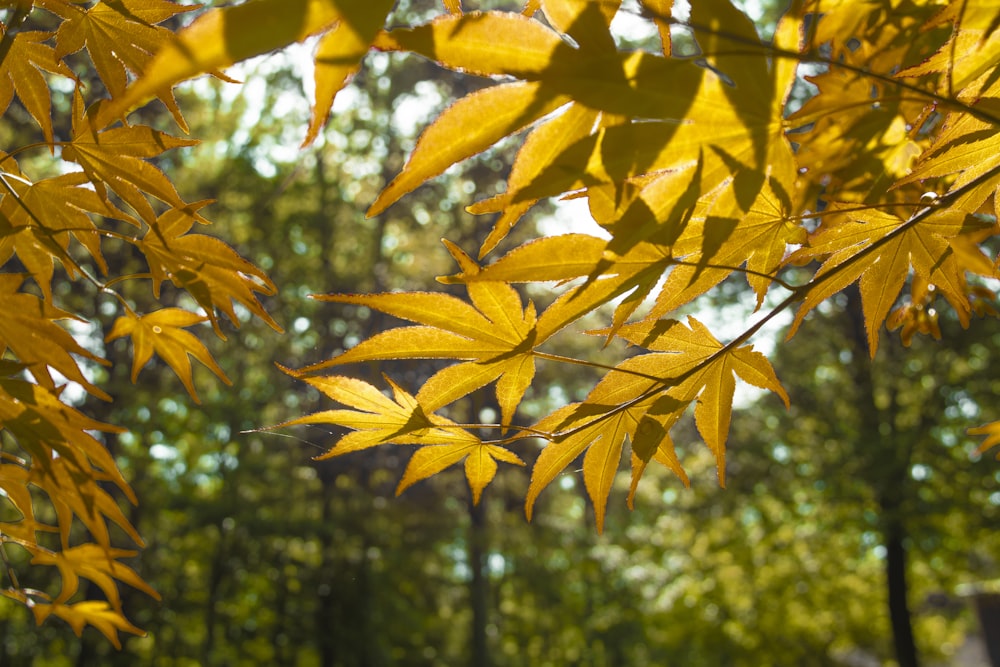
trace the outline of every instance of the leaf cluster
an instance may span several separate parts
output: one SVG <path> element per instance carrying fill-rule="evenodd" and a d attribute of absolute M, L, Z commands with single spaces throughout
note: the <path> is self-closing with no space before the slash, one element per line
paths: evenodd
<path fill-rule="evenodd" d="M 540 492 L 579 457 L 599 529 L 625 444 L 631 449 L 632 497 L 646 466 L 654 459 L 688 483 L 668 433 L 693 405 L 695 425 L 715 459 L 720 482 L 725 484 L 725 448 L 737 378 L 787 398 L 766 358 L 747 344 L 765 323 L 796 307 L 790 338 L 810 311 L 854 283 L 860 288 L 870 353 L 875 355 L 882 327 L 900 328 L 905 342 L 918 332 L 940 336 L 937 320 L 942 298 L 965 327 L 974 315 L 995 314 L 990 281 L 998 276 L 991 243 L 997 232 L 995 196 L 1000 170 L 993 159 L 995 59 L 988 45 L 995 11 L 959 1 L 942 12 L 937 3 L 910 3 L 905 10 L 883 4 L 793 3 L 778 21 L 771 39 L 763 40 L 751 20 L 727 0 L 693 3 L 688 19 L 674 18 L 669 3 L 643 3 L 644 17 L 659 29 L 660 52 L 620 50 L 610 26 L 620 3 L 553 1 L 527 4 L 522 12 L 451 11 L 425 24 L 399 27 L 377 34 L 374 49 L 412 53 L 491 84 L 455 101 L 425 129 L 403 169 L 373 203 L 367 215 L 378 215 L 409 192 L 456 164 L 528 128 L 507 178 L 506 191 L 468 206 L 476 214 L 494 214 L 493 229 L 477 252 L 482 265 L 448 242 L 459 271 L 438 280 L 466 288 L 469 301 L 447 294 L 409 293 L 319 296 L 322 300 L 365 306 L 417 324 L 377 334 L 324 363 L 301 369 L 303 376 L 337 365 L 408 358 L 456 359 L 434 374 L 415 392 L 410 423 L 396 415 L 397 431 L 365 442 L 413 446 L 446 447 L 457 425 L 438 443 L 426 428 L 438 411 L 494 381 L 500 423 L 463 425 L 483 450 L 541 438 L 545 444 L 535 461 L 525 507 L 529 519 Z M 583 401 L 565 406 L 527 426 L 515 416 L 539 361 L 600 366 L 607 373 Z M 536 201 L 550 197 L 584 200 L 606 237 L 571 234 L 538 238 L 490 260 L 514 225 Z M 725 344 L 696 319 L 675 319 L 691 301 L 742 275 L 761 312 L 755 320 L 728 332 Z M 608 327 L 589 334 L 623 339 L 642 352 L 610 365 L 563 357 L 545 349 L 555 333 L 606 307 L 612 310 Z M 544 310 L 522 302 L 511 285 L 525 282 L 555 284 L 555 297 Z M 335 410 L 288 423 L 327 423 L 358 429 L 347 415 Z M 475 499 L 488 479 L 466 468 Z M 324 457 L 355 450 L 350 433 Z M 972 432 L 987 434 L 986 448 L 995 443 L 996 424 Z M 477 440 L 485 426 L 496 430 L 497 440 Z"/>
<path fill-rule="evenodd" d="M 0 297 L 9 316 L 0 322 L 2 454 L 0 480 L 16 519 L 2 524 L 0 547 L 17 544 L 39 565 L 56 565 L 64 585 L 55 597 L 19 585 L 11 565 L 7 595 L 32 607 L 39 622 L 56 614 L 77 630 L 90 623 L 117 642 L 117 630 L 138 631 L 122 617 L 112 581 L 144 586 L 120 561 L 132 553 L 112 546 L 107 521 L 141 543 L 99 482 L 110 481 L 128 498 L 131 492 L 95 433 L 113 434 L 119 428 L 90 420 L 72 407 L 52 371 L 98 398 L 110 398 L 88 378 L 87 363 L 103 360 L 54 321 L 88 317 L 56 305 L 54 267 L 100 294 L 116 315 L 105 340 L 128 336 L 134 344 L 132 379 L 155 354 L 175 371 L 195 401 L 191 355 L 228 383 L 225 373 L 187 328 L 206 321 L 222 337 L 222 315 L 238 327 L 237 306 L 278 329 L 259 299 L 276 291 L 270 279 L 221 240 L 191 230 L 207 225 L 204 201 L 186 202 L 158 165 L 166 152 L 196 143 L 129 118 L 133 111 L 155 98 L 188 130 L 172 91 L 178 83 L 314 37 L 316 102 L 303 144 L 318 138 L 337 94 L 372 50 L 410 53 L 477 80 L 473 92 L 451 103 L 424 131 L 405 165 L 367 212 L 374 217 L 446 169 L 526 130 L 502 192 L 470 205 L 469 212 L 494 216 L 491 232 L 473 254 L 447 242 L 459 271 L 438 280 L 465 288 L 467 299 L 448 293 L 332 294 L 320 300 L 362 306 L 414 323 L 379 333 L 325 362 L 291 372 L 344 406 L 286 422 L 332 424 L 349 430 L 322 459 L 387 443 L 415 449 L 398 491 L 461 462 L 476 502 L 502 462 L 521 466 L 541 439 L 525 504 L 529 518 L 541 491 L 578 458 L 599 529 L 627 442 L 633 471 L 629 504 L 649 463 L 655 461 L 688 483 L 669 433 L 689 410 L 725 484 L 726 445 L 737 378 L 788 399 L 766 357 L 748 344 L 765 323 L 796 307 L 791 336 L 808 313 L 855 282 L 860 289 L 870 352 L 875 354 L 883 326 L 939 336 L 940 301 L 966 327 L 974 315 L 994 315 L 997 160 L 997 9 L 987 2 L 792 2 L 768 40 L 730 0 L 697 1 L 683 20 L 662 0 L 641 2 L 642 16 L 661 36 L 659 50 L 622 50 L 611 27 L 622 3 L 575 0 L 529 0 L 521 12 L 467 10 L 454 0 L 430 23 L 397 26 L 388 0 L 259 0 L 201 11 L 186 25 L 181 16 L 197 8 L 163 0 L 6 0 L 0 42 L 0 109 L 8 113 L 16 102 L 38 127 L 39 139 L 0 155 Z M 584 399 L 525 425 L 518 413 L 540 362 L 597 367 L 605 374 Z M 534 202 L 552 197 L 583 201 L 605 235 L 567 234 L 536 239 L 492 258 Z M 755 296 L 760 316 L 720 336 L 681 309 L 726 281 L 744 280 Z M 329 367 L 392 359 L 454 359 L 411 393 L 387 377 L 392 397 L 356 377 L 313 375 Z M 626 341 L 635 354 L 604 364 L 555 353 L 555 334 L 608 311 L 605 328 L 580 333 Z M 491 384 L 499 412 L 497 424 L 459 423 L 446 415 L 458 401 Z M 147 270 L 116 276 L 101 251 L 109 241 L 132 248 Z M 151 312 L 139 312 L 136 289 L 147 281 L 158 301 L 167 282 L 186 298 Z M 108 603 L 70 602 L 81 575 L 104 589 Z M 552 284 L 552 298 L 540 309 L 514 289 L 517 283 Z M 70 90 L 66 122 L 54 122 L 55 79 Z M 29 487 L 45 491 L 56 523 L 43 523 Z M 70 525 L 76 520 L 90 536 L 75 546 Z M 978 429 L 995 445 L 1000 427 L 995 422 Z M 45 532 L 59 533 L 59 550 L 43 546 Z"/>

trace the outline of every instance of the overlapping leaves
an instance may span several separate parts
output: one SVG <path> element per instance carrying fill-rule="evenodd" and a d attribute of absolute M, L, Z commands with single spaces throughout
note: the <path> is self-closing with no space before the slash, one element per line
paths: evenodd
<path fill-rule="evenodd" d="M 68 279 L 89 283 L 123 310 L 107 339 L 129 335 L 134 343 L 133 378 L 155 353 L 175 370 L 196 402 L 189 355 L 229 382 L 204 345 L 184 328 L 209 319 L 221 337 L 219 314 L 225 314 L 238 326 L 236 303 L 278 329 L 255 295 L 275 291 L 267 276 L 218 239 L 189 232 L 194 222 L 207 223 L 200 211 L 207 202 L 186 203 L 157 162 L 164 153 L 198 143 L 143 124 L 128 124 L 122 100 L 131 81 L 149 74 L 156 54 L 175 38 L 172 30 L 159 24 L 198 7 L 161 0 L 43 0 L 0 5 L 0 113 L 8 113 L 15 98 L 40 128 L 41 141 L 0 154 L 0 262 L 8 272 L 0 274 L 0 427 L 4 432 L 0 463 L 0 488 L 13 513 L 0 527 L 0 551 L 14 545 L 30 553 L 32 566 L 56 568 L 63 581 L 56 598 L 36 590 L 19 588 L 5 552 L 7 596 L 31 606 L 39 623 L 52 615 L 66 620 L 77 633 L 92 624 L 119 647 L 118 631 L 142 633 L 124 618 L 117 586 L 124 582 L 156 597 L 156 593 L 121 561 L 136 554 L 112 544 L 110 523 L 139 547 L 143 543 L 113 494 L 113 487 L 132 502 L 137 501 L 102 441 L 123 429 L 87 418 L 64 400 L 64 382 L 71 382 L 104 401 L 112 398 L 93 381 L 88 365 L 108 363 L 62 325 L 73 319 L 92 340 L 97 312 L 76 314 L 57 306 L 59 265 Z M 148 314 L 136 313 L 118 289 L 126 282 L 150 283 L 156 298 L 167 279 L 193 297 L 203 313 L 169 307 Z M 109 239 L 135 247 L 150 266 L 147 274 L 119 275 L 120 267 L 108 266 L 102 244 Z M 165 104 L 182 130 L 187 129 L 169 85 L 157 85 L 148 93 Z M 75 601 L 81 576 L 102 588 L 108 602 Z M 77 522 L 86 529 L 90 542 L 75 543 L 70 530 Z M 44 533 L 58 532 L 61 550 L 52 550 Z M 65 119 L 51 116 L 69 101 L 71 108 Z M 49 88 L 60 76 L 71 84 L 68 99 L 64 85 Z M 39 520 L 38 516 L 54 516 L 52 525 Z M 24 159 L 33 150 L 43 156 Z"/>
<path fill-rule="evenodd" d="M 237 324 L 237 304 L 277 329 L 257 296 L 276 291 L 266 275 L 217 238 L 191 232 L 207 202 L 186 202 L 155 162 L 166 152 L 195 142 L 128 120 L 131 110 L 157 97 L 187 129 L 171 92 L 176 83 L 315 36 L 315 101 L 305 143 L 318 137 L 336 96 L 372 49 L 412 53 L 486 82 L 445 110 L 422 134 L 402 171 L 373 202 L 368 215 L 378 215 L 422 183 L 527 128 L 502 194 L 492 192 L 469 211 L 497 216 L 477 255 L 482 262 L 538 199 L 550 197 L 582 198 L 610 239 L 571 233 L 529 242 L 484 267 L 450 243 L 459 271 L 442 282 L 464 285 L 468 298 L 437 292 L 323 296 L 324 301 L 368 307 L 415 324 L 382 332 L 307 371 L 395 359 L 451 360 L 411 395 L 391 381 L 392 399 L 364 381 L 341 376 L 305 379 L 345 409 L 327 410 L 286 424 L 328 423 L 351 430 L 323 458 L 386 444 L 416 447 L 398 490 L 462 462 L 476 502 L 502 462 L 522 464 L 510 448 L 536 435 L 547 442 L 534 464 L 526 511 L 561 471 L 582 455 L 584 480 L 600 528 L 626 441 L 631 448 L 632 491 L 653 459 L 687 481 L 669 434 L 688 408 L 725 481 L 725 447 L 737 377 L 787 398 L 765 358 L 746 345 L 763 322 L 800 303 L 799 319 L 850 284 L 859 283 L 872 354 L 886 318 L 909 333 L 938 328 L 906 319 L 917 309 L 898 304 L 905 287 L 922 308 L 942 294 L 963 324 L 994 309 L 983 305 L 998 271 L 992 248 L 1000 167 L 995 158 L 1000 111 L 995 107 L 998 9 L 989 2 L 914 3 L 905 16 L 886 3 L 794 2 L 766 41 L 730 0 L 694 1 L 688 19 L 677 20 L 668 1 L 642 3 L 661 41 L 657 49 L 621 51 L 611 28 L 621 2 L 572 0 L 528 2 L 524 12 L 464 11 L 460 2 L 445 2 L 446 13 L 426 24 L 383 30 L 393 2 L 345 0 L 259 0 L 207 10 L 176 34 L 160 24 L 193 8 L 164 0 L 11 2 L 0 42 L 0 110 L 17 98 L 41 131 L 44 146 L 73 168 L 43 179 L 22 172 L 8 155 L 0 163 L 0 261 L 17 259 L 43 295 L 26 292 L 20 273 L 0 276 L 0 349 L 8 355 L 0 385 L 0 421 L 25 456 L 0 451 L 0 486 L 22 520 L 0 525 L 0 538 L 63 572 L 63 591 L 52 600 L 9 589 L 5 595 L 32 605 L 38 619 L 61 616 L 78 632 L 91 623 L 117 643 L 117 631 L 137 632 L 119 610 L 114 580 L 143 587 L 108 540 L 108 520 L 141 542 L 99 480 L 131 493 L 93 432 L 117 429 L 88 420 L 62 402 L 54 372 L 104 398 L 76 358 L 100 362 L 55 321 L 76 316 L 54 304 L 54 265 L 108 293 L 123 280 L 151 280 L 155 297 L 167 281 L 192 296 L 201 313 L 170 307 L 139 314 L 118 294 L 122 311 L 106 338 L 131 337 L 134 378 L 155 353 L 174 370 L 195 400 L 191 355 L 225 381 L 226 375 L 187 328 L 208 319 L 220 336 L 220 312 Z M 736 331 L 725 345 L 693 317 L 686 326 L 671 318 L 677 310 L 738 273 L 746 279 L 762 309 L 774 291 L 785 291 L 768 314 Z M 599 367 L 606 373 L 585 399 L 521 427 L 519 409 L 542 360 Z M 593 313 L 608 318 L 600 336 L 622 338 L 649 351 L 610 365 L 562 357 L 545 350 L 558 332 Z M 68 79 L 85 52 L 109 97 L 74 85 L 70 136 L 57 140 L 46 73 Z M 80 258 L 108 274 L 100 243 L 108 237 L 129 244 L 144 256 L 150 272 L 99 282 Z M 454 402 L 493 383 L 499 424 L 460 424 L 443 415 Z M 557 291 L 540 313 L 511 286 L 518 282 L 556 282 Z M 71 602 L 80 575 L 104 588 L 109 603 Z M 58 525 L 38 522 L 29 486 L 46 491 Z M 69 544 L 68 525 L 83 521 L 99 546 Z M 33 31 L 26 21 L 37 4 L 59 27 Z M 43 552 L 34 533 L 58 530 L 63 551 Z M 996 422 L 977 431 L 995 443 Z M 811 77 L 799 78 L 798 64 L 812 62 Z M 493 428 L 502 440 L 482 440 L 480 430 Z"/>
<path fill-rule="evenodd" d="M 997 230 L 978 214 L 996 188 L 990 84 L 940 93 L 942 83 L 964 87 L 992 67 L 989 54 L 960 62 L 925 34 L 952 21 L 957 27 L 952 44 L 986 43 L 992 9 L 953 9 L 929 21 L 934 8 L 920 7 L 910 16 L 891 19 L 877 2 L 854 14 L 839 3 L 793 3 L 766 43 L 746 16 L 726 0 L 693 3 L 687 21 L 672 19 L 670 3 L 644 3 L 661 36 L 663 53 L 619 51 L 609 28 L 620 4 L 561 0 L 528 5 L 524 13 L 451 12 L 423 25 L 397 28 L 375 38 L 377 49 L 416 53 L 444 67 L 497 82 L 457 101 L 426 128 L 400 174 L 386 186 L 367 213 L 376 216 L 431 177 L 527 128 L 531 128 L 512 165 L 505 192 L 472 205 L 469 212 L 499 216 L 479 251 L 481 260 L 494 250 L 537 199 L 557 196 L 583 198 L 611 239 L 569 234 L 530 241 L 483 268 L 459 257 L 461 271 L 441 281 L 467 286 L 473 305 L 444 294 L 329 295 L 323 300 L 367 306 L 423 325 L 385 331 L 306 372 L 342 363 L 425 357 L 464 360 L 432 375 L 417 395 L 438 408 L 497 378 L 502 428 L 509 427 L 530 373 L 513 393 L 500 390 L 514 368 L 533 368 L 533 357 L 569 362 L 541 349 L 555 332 L 611 303 L 614 307 L 605 337 L 621 336 L 652 351 L 616 365 L 581 403 L 559 409 L 524 432 L 548 440 L 534 467 L 527 502 L 529 517 L 538 494 L 568 465 L 583 455 L 583 477 L 600 525 L 626 440 L 632 444 L 633 488 L 653 458 L 684 478 L 668 433 L 692 402 L 698 431 L 716 457 L 721 482 L 735 376 L 787 398 L 764 357 L 743 345 L 768 318 L 800 302 L 799 318 L 855 281 L 860 283 L 871 352 L 890 312 L 907 313 L 893 310 L 905 285 L 944 297 L 966 325 L 984 288 L 970 274 L 996 277 L 995 265 L 980 248 Z M 776 285 L 787 293 L 774 310 L 724 345 L 695 319 L 688 328 L 665 318 L 735 274 L 744 274 L 761 308 Z M 543 311 L 523 310 L 510 282 L 571 282 Z M 803 85 L 796 66 L 807 59 L 820 64 L 816 93 L 790 117 L 789 99 Z M 789 283 L 786 268 L 819 263 L 810 280 Z M 494 316 L 480 302 L 488 289 L 507 314 Z M 935 110 L 946 96 L 950 114 L 935 133 Z M 849 26 L 858 41 L 848 46 L 836 26 Z M 928 199 L 916 185 L 929 179 L 937 193 Z M 934 55 L 920 66 L 899 71 L 903 65 Z M 888 24 L 885 31 L 868 30 L 880 20 Z"/>

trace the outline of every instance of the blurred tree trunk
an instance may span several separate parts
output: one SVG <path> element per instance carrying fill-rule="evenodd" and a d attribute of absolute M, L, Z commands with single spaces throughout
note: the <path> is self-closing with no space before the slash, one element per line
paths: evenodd
<path fill-rule="evenodd" d="M 885 570 L 888 603 L 895 656 L 900 667 L 918 667 L 919 663 L 912 628 L 912 622 L 907 600 L 907 557 L 905 544 L 906 530 L 903 518 L 903 498 L 907 484 L 911 448 L 900 441 L 890 417 L 884 416 L 878 406 L 872 365 L 859 290 L 853 286 L 846 291 L 848 299 L 847 312 L 851 347 L 850 372 L 858 393 L 857 408 L 859 419 L 858 441 L 868 443 L 868 447 L 857 450 L 871 452 L 868 481 L 878 502 L 883 543 L 886 549 Z M 891 345 L 891 341 L 884 341 L 885 346 Z"/>
<path fill-rule="evenodd" d="M 485 505 L 486 499 L 482 496 L 478 505 L 473 504 L 470 497 L 468 508 L 469 517 L 468 558 L 471 570 L 470 591 L 470 605 L 472 610 L 471 633 L 471 667 L 489 667 L 489 655 L 487 643 L 487 630 L 489 603 L 489 582 L 487 574 L 488 542 Z"/>

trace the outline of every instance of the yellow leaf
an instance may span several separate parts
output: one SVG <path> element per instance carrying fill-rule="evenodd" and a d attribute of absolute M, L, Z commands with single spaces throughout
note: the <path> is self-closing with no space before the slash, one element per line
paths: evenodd
<path fill-rule="evenodd" d="M 9 50 L 0 63 L 0 115 L 6 111 L 15 93 L 21 101 L 27 111 L 42 129 L 45 140 L 50 143 L 53 141 L 50 94 L 48 85 L 41 70 L 69 78 L 75 78 L 73 73 L 56 55 L 52 47 L 43 44 L 52 34 L 44 32 L 31 31 L 17 33 L 13 35 Z"/>
<path fill-rule="evenodd" d="M 426 25 L 398 29 L 382 34 L 375 42 L 376 48 L 387 50 L 402 50 L 413 51 L 438 62 L 446 67 L 484 76 L 505 74 L 524 79 L 536 79 L 573 50 L 558 34 L 536 21 L 519 14 L 504 12 L 469 12 L 464 14 L 443 16 Z"/>
<path fill-rule="evenodd" d="M 113 108 L 114 112 L 121 115 L 184 80 L 225 68 L 240 61 L 275 50 L 328 30 L 341 20 L 346 19 L 360 25 L 370 23 L 369 6 L 377 13 L 385 3 L 367 4 L 329 0 L 252 0 L 243 4 L 208 10 L 158 51 L 139 78 L 121 95 L 116 97 Z M 349 5 L 350 13 L 342 12 L 341 5 Z"/>
<path fill-rule="evenodd" d="M 129 72 L 138 76 L 145 72 L 154 53 L 171 40 L 171 30 L 156 25 L 178 14 L 195 10 L 198 6 L 181 6 L 165 0 L 117 0 L 97 3 L 85 10 L 65 12 L 56 36 L 56 57 L 61 59 L 86 47 L 97 72 L 114 100 L 125 93 Z M 168 107 L 180 127 L 186 131 L 187 128 L 168 85 L 150 91 Z"/>
<path fill-rule="evenodd" d="M 984 453 L 993 447 L 1000 443 L 1000 421 L 996 421 L 985 425 L 968 429 L 969 435 L 982 435 L 986 437 L 977 450 L 980 453 Z M 997 458 L 1000 459 L 1000 454 Z"/>
<path fill-rule="evenodd" d="M 518 152 L 507 180 L 507 189 L 512 192 L 519 190 L 536 177 L 541 169 L 572 143 L 587 136 L 592 130 L 600 113 L 582 105 L 573 103 L 557 116 L 534 129 L 527 137 Z M 479 255 L 480 259 L 493 250 L 535 202 L 531 200 L 514 203 L 509 195 L 503 194 L 473 205 L 466 210 L 474 214 L 502 211 L 487 239 L 482 244 Z"/>
<path fill-rule="evenodd" d="M 542 342 L 536 334 L 534 306 L 530 303 L 522 312 L 520 295 L 509 285 L 501 282 L 467 284 L 472 304 L 446 294 L 404 292 L 367 295 L 314 295 L 318 300 L 361 305 L 426 326 L 397 328 L 377 334 L 332 359 L 305 368 L 300 372 L 309 372 L 347 363 L 404 358 L 442 358 L 475 360 L 457 367 L 446 368 L 427 380 L 417 397 L 429 410 L 435 410 L 498 378 L 497 397 L 501 408 L 503 425 L 511 423 L 514 412 L 534 374 L 533 348 Z M 478 272 L 478 265 L 455 246 L 450 244 L 449 249 L 467 274 Z"/>
<path fill-rule="evenodd" d="M 83 172 L 72 172 L 32 183 L 22 178 L 8 178 L 12 196 L 0 197 L 0 262 L 9 257 L 11 252 L 15 252 L 40 287 L 47 301 L 52 301 L 51 282 L 53 271 L 53 259 L 60 261 L 71 278 L 76 274 L 77 264 L 67 252 L 72 237 L 77 239 L 94 259 L 102 273 L 107 273 L 107 266 L 101 250 L 99 230 L 87 213 L 94 213 L 107 218 L 115 218 L 139 225 L 132 217 L 120 211 L 86 185 L 89 181 Z"/>
<path fill-rule="evenodd" d="M 490 147 L 504 137 L 516 132 L 565 103 L 567 98 L 542 94 L 539 84 L 518 82 L 490 87 L 471 94 L 459 100 L 443 112 L 421 135 L 403 170 L 380 194 L 367 213 L 369 217 L 379 214 L 402 196 L 453 165 Z"/>
<path fill-rule="evenodd" d="M 355 410 L 328 410 L 292 420 L 271 428 L 302 424 L 333 424 L 354 430 L 339 440 L 329 451 L 315 458 L 321 460 L 383 444 L 442 444 L 465 446 L 480 443 L 478 438 L 452 421 L 426 410 L 418 400 L 386 377 L 394 393 L 392 400 L 364 381 L 342 376 L 302 377 L 306 382 L 330 398 Z M 285 370 L 292 375 L 300 374 Z"/>
<path fill-rule="evenodd" d="M 133 625 L 119 612 L 109 607 L 108 603 L 104 601 L 83 601 L 72 604 L 51 604 L 36 603 L 31 606 L 37 625 L 43 623 L 49 616 L 54 615 L 66 621 L 71 627 L 77 636 L 80 636 L 85 625 L 91 625 L 101 632 L 117 649 L 121 650 L 121 643 L 117 631 L 127 632 L 139 636 L 145 636 L 145 632 Z"/>
<path fill-rule="evenodd" d="M 964 289 L 964 267 L 958 264 L 948 241 L 962 232 L 967 217 L 962 211 L 941 211 L 907 222 L 892 214 L 873 210 L 856 210 L 849 213 L 849 219 L 840 224 L 826 224 L 811 237 L 809 245 L 793 254 L 790 261 L 801 261 L 807 258 L 826 257 L 815 276 L 823 278 L 807 294 L 789 332 L 789 337 L 795 333 L 806 313 L 827 298 L 859 280 L 870 352 L 874 356 L 878 345 L 879 331 L 902 288 L 911 268 L 928 281 L 939 285 L 963 322 L 968 322 L 971 307 Z"/>
<path fill-rule="evenodd" d="M 68 379 L 78 383 L 90 393 L 103 399 L 110 400 L 110 396 L 86 379 L 72 354 L 105 364 L 109 363 L 79 345 L 67 331 L 53 322 L 59 319 L 78 319 L 70 313 L 59 309 L 33 295 L 18 291 L 23 278 L 16 274 L 0 274 L 0 312 L 5 314 L 0 319 L 0 350 L 9 349 L 23 363 L 42 386 L 50 390 L 55 388 L 49 369 L 57 371 Z"/>
<path fill-rule="evenodd" d="M 302 145 L 306 146 L 313 141 L 328 118 L 335 96 L 358 70 L 362 59 L 367 54 L 378 31 L 383 27 L 387 15 L 394 5 L 393 0 L 338 0 L 337 5 L 342 17 L 334 27 L 320 39 L 315 56 L 315 82 L 316 98 L 306 136 Z"/>
<path fill-rule="evenodd" d="M 478 505 L 483 490 L 493 479 L 497 471 L 497 460 L 524 467 L 524 462 L 510 451 L 497 445 L 479 443 L 473 444 L 431 445 L 422 447 L 413 454 L 401 479 L 396 490 L 397 496 L 417 482 L 430 477 L 461 461 L 465 461 L 464 469 L 473 497 L 473 503 Z"/>
<path fill-rule="evenodd" d="M 33 553 L 32 564 L 51 565 L 58 568 L 62 577 L 62 589 L 53 604 L 60 604 L 71 598 L 77 591 L 79 577 L 83 577 L 98 585 L 115 609 L 120 611 L 121 605 L 116 579 L 146 593 L 155 599 L 160 600 L 159 594 L 141 579 L 134 570 L 121 563 L 118 559 L 135 557 L 136 551 L 102 547 L 96 544 L 84 544 L 58 552 L 52 552 L 45 550 L 37 550 Z"/>
<path fill-rule="evenodd" d="M 105 186 L 114 191 L 147 222 L 152 224 L 156 216 L 145 194 L 150 195 L 171 206 L 181 209 L 189 207 L 178 194 L 174 186 L 161 170 L 145 160 L 155 157 L 172 148 L 196 145 L 198 141 L 181 139 L 145 126 L 119 127 L 105 130 L 101 123 L 103 115 L 91 116 L 84 111 L 82 96 L 76 90 L 73 106 L 73 139 L 63 145 L 62 158 L 78 163 L 102 196 L 106 197 Z"/>
<path fill-rule="evenodd" d="M 171 209 L 157 218 L 138 245 L 145 254 L 152 274 L 154 294 L 158 297 L 162 281 L 169 279 L 176 286 L 187 290 L 205 311 L 217 334 L 223 338 L 216 311 L 222 311 L 237 328 L 240 323 L 235 311 L 233 302 L 241 304 L 279 333 L 281 328 L 265 310 L 255 293 L 274 294 L 276 289 L 273 283 L 262 270 L 240 256 L 229 246 L 219 239 L 189 232 L 195 221 L 205 221 L 196 211 L 209 202 L 199 202 L 182 209 Z"/>
<path fill-rule="evenodd" d="M 108 342 L 123 336 L 131 336 L 134 348 L 131 381 L 135 383 L 140 370 L 145 366 L 155 352 L 174 370 L 195 402 L 201 404 L 193 383 L 191 364 L 188 355 L 192 356 L 207 367 L 229 386 L 233 383 L 216 363 L 203 343 L 184 329 L 209 318 L 177 308 L 165 308 L 143 316 L 128 314 L 118 318 L 104 341 Z"/>

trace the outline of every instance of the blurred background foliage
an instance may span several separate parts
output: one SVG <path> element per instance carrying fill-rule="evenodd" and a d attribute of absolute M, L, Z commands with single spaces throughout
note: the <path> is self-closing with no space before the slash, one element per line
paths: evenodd
<path fill-rule="evenodd" d="M 298 150 L 309 107 L 293 52 L 244 66 L 242 88 L 207 79 L 183 89 L 181 103 L 201 147 L 169 156 L 163 165 L 187 199 L 213 198 L 210 229 L 271 275 L 281 290 L 266 306 L 287 331 L 283 337 L 250 318 L 223 343 L 205 325 L 202 335 L 235 385 L 227 389 L 202 367 L 194 372 L 203 405 L 194 405 L 170 370 L 155 360 L 130 384 L 127 342 L 118 340 L 103 351 L 115 366 L 91 369 L 114 403 L 86 400 L 86 413 L 131 429 L 108 443 L 142 503 L 126 510 L 149 544 L 133 565 L 163 596 L 162 603 L 125 589 L 125 610 L 149 636 L 128 638 L 118 653 L 88 627 L 80 640 L 62 623 L 35 628 L 27 609 L 0 598 L 0 651 L 3 666 L 128 665 L 450 666 L 789 665 L 887 665 L 892 653 L 884 567 L 893 543 L 904 550 L 918 645 L 930 664 L 952 664 L 978 626 L 961 586 L 1000 578 L 1000 473 L 994 460 L 978 458 L 964 428 L 998 417 L 1000 334 L 996 320 L 978 321 L 967 331 L 942 314 L 943 342 L 917 338 L 907 350 L 889 336 L 871 364 L 847 313 L 858 312 L 852 296 L 827 303 L 773 359 L 793 406 L 748 391 L 732 424 L 726 491 L 716 487 L 711 457 L 692 426 L 675 441 L 693 482 L 689 491 L 664 474 L 647 473 L 632 514 L 625 509 L 626 473 L 612 499 L 604 535 L 597 536 L 581 480 L 572 469 L 543 494 L 533 525 L 522 518 L 527 472 L 506 469 L 474 508 L 459 469 L 423 482 L 395 498 L 402 448 L 312 463 L 337 435 L 320 428 L 247 432 L 329 406 L 313 391 L 278 372 L 273 362 L 297 368 L 329 357 L 392 322 L 377 312 L 310 301 L 307 294 L 443 287 L 419 281 L 453 271 L 441 236 L 473 249 L 490 230 L 463 207 L 495 192 L 512 155 L 499 150 L 447 174 L 373 220 L 362 212 L 401 165 L 426 119 L 474 84 L 414 58 L 376 54 L 338 101 L 332 122 L 314 148 Z M 597 378 L 593 372 L 542 364 L 539 374 L 548 394 L 532 395 L 521 418 L 527 423 L 556 404 L 582 397 Z M 90 343 L 100 347 L 114 315 L 84 283 L 63 283 L 62 302 L 98 304 Z M 696 307 L 746 318 L 746 286 L 733 282 Z M 356 371 L 379 386 L 382 369 L 412 390 L 430 368 L 399 363 Z M 523 225 L 567 230 L 585 222 L 541 204 Z M 486 392 L 472 399 L 457 419 L 492 422 L 497 410 Z M 109 242 L 107 260 L 123 267 L 139 261 Z M 0 130 L 8 139 L 28 130 L 14 122 Z M 141 304 L 152 297 L 138 289 L 128 296 Z"/>

